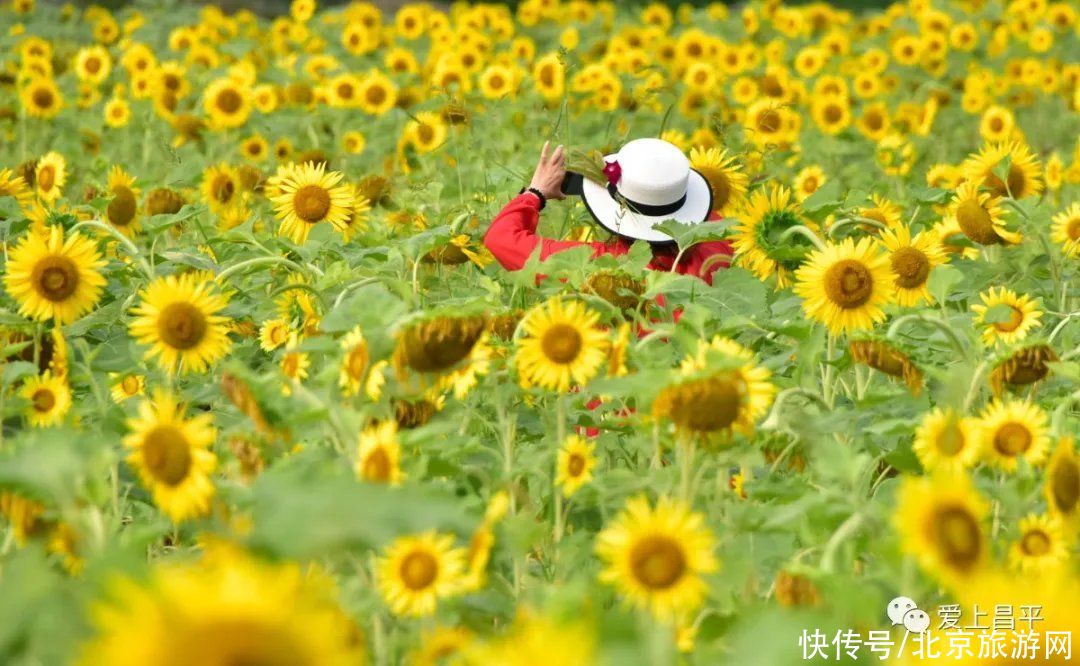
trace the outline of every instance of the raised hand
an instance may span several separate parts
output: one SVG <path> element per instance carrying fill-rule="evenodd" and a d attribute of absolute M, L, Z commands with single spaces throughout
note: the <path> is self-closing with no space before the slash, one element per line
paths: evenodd
<path fill-rule="evenodd" d="M 565 155 L 564 147 L 560 145 L 549 154 L 549 142 L 544 142 L 539 161 L 529 186 L 537 189 L 548 199 L 564 199 L 565 197 L 560 188 L 566 174 Z"/>

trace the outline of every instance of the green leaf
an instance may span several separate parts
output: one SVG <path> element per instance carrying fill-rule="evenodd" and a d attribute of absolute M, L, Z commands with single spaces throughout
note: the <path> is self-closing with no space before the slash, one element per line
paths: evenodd
<path fill-rule="evenodd" d="M 932 271 L 928 281 L 928 288 L 932 296 L 939 302 L 947 302 L 953 288 L 964 281 L 964 276 L 962 272 L 954 266 L 948 265 L 943 265 L 937 267 Z"/>
<path fill-rule="evenodd" d="M 698 224 L 686 224 L 671 220 L 654 225 L 654 228 L 670 235 L 675 241 L 679 248 L 685 249 L 702 242 L 722 240 L 729 235 L 729 231 L 734 224 L 734 220 L 726 219 L 718 221 L 710 221 Z"/>
<path fill-rule="evenodd" d="M 836 179 L 828 181 L 801 203 L 802 210 L 808 213 L 827 213 L 840 207 L 842 196 L 840 185 Z"/>
<path fill-rule="evenodd" d="M 1009 321 L 1013 315 L 1013 307 L 1005 303 L 999 303 L 988 307 L 983 316 L 983 321 L 988 324 L 1003 323 Z"/>

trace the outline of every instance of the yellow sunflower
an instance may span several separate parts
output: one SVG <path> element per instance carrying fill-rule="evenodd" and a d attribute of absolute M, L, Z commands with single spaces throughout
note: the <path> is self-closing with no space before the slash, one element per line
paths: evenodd
<path fill-rule="evenodd" d="M 397 435 L 397 423 L 393 420 L 386 420 L 364 428 L 360 434 L 359 445 L 355 470 L 358 478 L 368 481 L 393 485 L 399 485 L 403 477 L 400 467 L 401 448 Z"/>
<path fill-rule="evenodd" d="M 338 172 L 326 172 L 326 164 L 309 162 L 287 171 L 280 181 L 278 194 L 272 198 L 277 217 L 281 222 L 278 233 L 301 245 L 305 243 L 312 228 L 320 222 L 328 222 L 340 230 L 349 219 L 354 204 L 353 189 L 347 184 L 338 185 L 343 175 Z"/>
<path fill-rule="evenodd" d="M 1080 202 L 1074 202 L 1066 209 L 1058 213 L 1052 218 L 1051 237 L 1054 242 L 1060 244 L 1065 255 L 1072 258 L 1080 257 Z"/>
<path fill-rule="evenodd" d="M 201 188 L 203 199 L 211 210 L 220 215 L 240 204 L 242 192 L 241 178 L 237 170 L 225 163 L 208 167 L 203 173 Z"/>
<path fill-rule="evenodd" d="M 663 496 L 653 508 L 643 495 L 628 500 L 625 509 L 597 536 L 596 551 L 605 566 L 598 577 L 602 582 L 614 585 L 625 599 L 633 606 L 651 611 L 656 617 L 668 619 L 697 610 L 708 592 L 702 576 L 718 571 L 719 564 L 714 555 L 715 542 L 701 514 L 692 512 L 684 503 Z"/>
<path fill-rule="evenodd" d="M 1018 295 L 1013 291 L 1004 287 L 993 287 L 979 295 L 982 304 L 972 304 L 971 309 L 976 315 L 975 324 L 982 328 L 982 341 L 988 346 L 999 344 L 1012 344 L 1023 340 L 1031 330 L 1040 326 L 1043 313 L 1038 307 L 1038 301 L 1027 295 Z"/>
<path fill-rule="evenodd" d="M 579 488 L 593 479 L 592 472 L 596 464 L 595 444 L 584 438 L 576 435 L 570 435 L 557 452 L 556 473 L 555 482 L 565 496 L 569 497 Z"/>
<path fill-rule="evenodd" d="M 105 48 L 98 45 L 82 47 L 74 57 L 74 69 L 79 80 L 93 84 L 99 84 L 107 78 L 111 70 L 112 58 Z"/>
<path fill-rule="evenodd" d="M 172 558 L 154 565 L 147 580 L 121 579 L 112 584 L 107 597 L 94 603 L 92 612 L 95 634 L 83 647 L 78 663 L 82 666 L 127 666 L 199 664 L 207 666 L 230 664 L 316 664 L 320 666 L 350 666 L 366 662 L 363 636 L 337 601 L 337 592 L 328 575 L 315 568 L 293 562 L 265 563 L 236 547 L 213 542 L 201 559 Z"/>
<path fill-rule="evenodd" d="M 901 226 L 894 229 L 883 230 L 880 234 L 880 241 L 887 251 L 896 286 L 896 301 L 902 307 L 912 307 L 924 303 L 932 303 L 934 299 L 928 289 L 928 281 L 933 268 L 946 262 L 947 257 L 937 234 L 932 230 L 923 231 L 912 237 L 908 227 Z"/>
<path fill-rule="evenodd" d="M 1060 568 L 1068 561 L 1070 554 L 1063 526 L 1059 518 L 1051 514 L 1031 514 L 1020 521 L 1018 538 L 1009 548 L 1009 563 L 1016 570 L 1023 574 L 1039 574 Z"/>
<path fill-rule="evenodd" d="M 539 615 L 527 609 L 519 611 L 505 634 L 483 642 L 475 641 L 464 648 L 458 657 L 449 661 L 464 666 L 545 666 L 549 665 L 568 666 L 592 666 L 598 663 L 596 631 L 588 620 L 576 618 L 558 618 Z"/>
<path fill-rule="evenodd" d="M 1074 439 L 1070 437 L 1061 437 L 1047 465 L 1043 490 L 1050 512 L 1061 517 L 1071 529 L 1075 528 L 1080 517 L 1080 458 L 1076 453 Z"/>
<path fill-rule="evenodd" d="M 370 365 L 371 360 L 367 342 L 360 328 L 356 327 L 341 340 L 341 347 L 344 353 L 339 373 L 339 386 L 344 396 L 352 396 L 359 393 Z"/>
<path fill-rule="evenodd" d="M 62 195 L 62 191 L 67 179 L 66 159 L 60 154 L 53 151 L 46 154 L 37 161 L 34 172 L 34 183 L 38 197 L 43 201 L 49 203 L 54 202 Z"/>
<path fill-rule="evenodd" d="M 168 373 L 203 373 L 228 353 L 231 343 L 227 335 L 230 318 L 217 314 L 227 306 L 228 297 L 214 292 L 213 283 L 190 273 L 178 277 L 174 275 L 158 278 L 140 292 L 141 303 L 132 312 L 135 317 L 129 325 L 130 334 L 138 343 L 149 346 L 145 354 L 147 359 L 157 357 L 157 364 Z"/>
<path fill-rule="evenodd" d="M 131 116 L 130 106 L 126 100 L 118 98 L 111 98 L 105 105 L 103 111 L 104 119 L 108 127 L 115 128 L 120 128 L 126 126 L 130 120 Z"/>
<path fill-rule="evenodd" d="M 130 238 L 141 228 L 138 218 L 140 190 L 134 187 L 134 178 L 125 172 L 118 166 L 114 165 L 109 173 L 107 188 L 112 197 L 106 208 L 106 217 L 109 223 Z"/>
<path fill-rule="evenodd" d="M 111 382 L 110 395 L 115 402 L 121 403 L 128 399 L 144 394 L 145 390 L 145 376 L 132 373 L 109 373 L 109 378 Z"/>
<path fill-rule="evenodd" d="M 970 156 L 961 166 L 966 180 L 989 190 L 993 196 L 1019 199 L 1039 195 L 1044 189 L 1039 161 L 1030 148 L 1020 141 L 1013 141 L 988 145 L 978 153 Z M 1008 160 L 1008 168 L 1004 182 L 996 173 Z"/>
<path fill-rule="evenodd" d="M 204 111 L 209 118 L 210 127 L 218 129 L 229 129 L 244 126 L 252 111 L 252 97 L 250 89 L 232 77 L 222 77 L 211 82 L 204 91 L 203 102 Z"/>
<path fill-rule="evenodd" d="M 804 299 L 803 309 L 807 316 L 826 325 L 834 335 L 857 330 L 869 330 L 886 318 L 883 306 L 893 301 L 895 294 L 895 284 L 887 256 L 879 252 L 872 238 L 863 238 L 857 242 L 849 238 L 838 244 L 831 244 L 824 249 L 812 252 L 807 261 L 796 273 L 797 282 L 794 291 Z"/>
<path fill-rule="evenodd" d="M 453 596 L 459 592 L 464 571 L 465 554 L 463 550 L 453 546 L 453 535 L 440 535 L 434 532 L 427 532 L 419 535 L 398 538 L 387 548 L 377 564 L 378 586 L 381 595 L 395 615 L 420 617 L 434 614 L 438 600 Z"/>
<path fill-rule="evenodd" d="M 852 118 L 850 102 L 845 95 L 828 95 L 813 98 L 811 105 L 811 116 L 815 123 L 822 132 L 828 135 L 837 135 L 851 124 Z"/>
<path fill-rule="evenodd" d="M 862 206 L 856 209 L 857 215 L 877 222 L 891 229 L 902 227 L 900 207 L 888 199 L 876 194 L 870 194 L 871 206 Z M 872 225 L 866 224 L 865 229 L 876 233 L 878 231 Z"/>
<path fill-rule="evenodd" d="M 407 123 L 403 131 L 403 140 L 422 154 L 431 152 L 438 148 L 446 141 L 448 133 L 447 125 L 439 114 L 428 112 L 420 112 L 411 120 Z"/>
<path fill-rule="evenodd" d="M 144 400 L 139 406 L 138 417 L 126 421 L 130 433 L 123 439 L 123 445 L 130 450 L 126 460 L 138 473 L 143 484 L 152 494 L 155 504 L 175 523 L 208 514 L 215 490 L 210 477 L 217 464 L 217 458 L 210 448 L 216 436 L 211 413 L 204 412 L 190 419 L 184 417 L 185 408 L 168 392 L 157 390 L 152 400 Z"/>
<path fill-rule="evenodd" d="M 763 280 L 776 275 L 778 289 L 786 287 L 790 282 L 790 275 L 799 265 L 811 246 L 809 240 L 797 235 L 781 240 L 782 235 L 795 225 L 804 225 L 814 229 L 814 225 L 803 218 L 802 213 L 790 190 L 784 187 L 773 185 L 770 190 L 757 189 L 741 205 L 735 215 L 739 222 L 734 231 L 733 244 L 737 261 Z"/>
<path fill-rule="evenodd" d="M 1016 244 L 1022 240 L 1022 236 L 1019 232 L 1008 230 L 1004 218 L 1004 211 L 1000 205 L 1000 199 L 987 192 L 980 192 L 976 183 L 965 181 L 956 191 L 950 206 L 951 216 L 955 218 L 963 233 L 974 242 L 985 245 L 1005 243 Z"/>
<path fill-rule="evenodd" d="M 33 191 L 22 176 L 17 174 L 10 169 L 5 168 L 0 170 L 0 198 L 5 197 L 10 197 L 14 198 L 19 207 L 25 211 L 29 209 L 32 203 L 33 195 Z"/>
<path fill-rule="evenodd" d="M 520 380 L 523 386 L 537 385 L 548 390 L 563 392 L 569 391 L 572 383 L 585 384 L 595 376 L 605 359 L 608 341 L 605 332 L 597 326 L 599 314 L 578 301 L 565 302 L 557 297 L 531 309 L 521 324 L 525 335 L 518 340 L 515 361 Z"/>
<path fill-rule="evenodd" d="M 43 375 L 29 377 L 23 384 L 18 394 L 30 403 L 26 413 L 27 418 L 30 424 L 35 427 L 46 427 L 60 423 L 69 410 L 72 404 L 70 389 L 67 382 L 66 377 L 53 375 L 51 371 L 46 371 Z"/>
<path fill-rule="evenodd" d="M 980 120 L 979 131 L 983 139 L 988 142 L 1000 142 L 1008 140 L 1016 127 L 1014 114 L 1007 108 L 995 105 L 987 108 L 983 112 Z"/>
<path fill-rule="evenodd" d="M 398 92 L 397 87 L 390 79 L 376 70 L 363 79 L 358 90 L 358 106 L 365 112 L 374 116 L 381 116 L 393 109 L 397 101 Z"/>
<path fill-rule="evenodd" d="M 1049 454 L 1050 443 L 1047 428 L 1047 415 L 1039 406 L 1022 400 L 994 401 L 981 412 L 977 425 L 983 453 L 990 463 L 1006 471 L 1016 471 L 1019 459 L 1023 459 L 1031 466 L 1038 467 L 1044 464 Z"/>
<path fill-rule="evenodd" d="M 723 362 L 723 370 L 712 379 L 722 379 L 731 382 L 731 386 L 736 388 L 740 403 L 734 406 L 734 417 L 724 425 L 748 434 L 756 421 L 766 414 L 776 394 L 776 387 L 771 382 L 771 372 L 757 363 L 753 352 L 735 341 L 718 335 L 708 341 L 699 340 L 695 351 L 684 358 L 678 367 L 683 376 L 691 376 L 707 369 L 715 361 Z M 732 410 L 711 408 L 706 410 L 696 409 L 693 404 L 687 404 L 689 411 L 704 417 L 703 411 L 714 417 Z"/>
<path fill-rule="evenodd" d="M 712 191 L 712 210 L 722 216 L 728 215 L 737 209 L 745 198 L 748 182 L 748 177 L 740 165 L 736 163 L 734 156 L 728 155 L 726 150 L 715 148 L 692 148 L 690 155 L 691 166 L 705 177 Z"/>
<path fill-rule="evenodd" d="M 61 92 L 52 78 L 44 76 L 35 76 L 20 89 L 20 99 L 27 116 L 45 119 L 50 119 L 56 116 L 61 110 L 63 106 L 63 98 Z"/>
<path fill-rule="evenodd" d="M 300 342 L 297 332 L 291 332 L 285 346 L 285 350 L 280 362 L 280 368 L 285 380 L 282 384 L 282 394 L 288 396 L 292 394 L 294 384 L 298 384 L 308 377 L 308 370 L 310 366 L 310 355 L 298 349 Z"/>
<path fill-rule="evenodd" d="M 288 322 L 281 318 L 276 318 L 264 322 L 260 329 L 260 347 L 264 350 L 269 352 L 274 350 L 288 342 L 290 335 L 290 327 Z"/>
<path fill-rule="evenodd" d="M 961 415 L 951 408 L 938 407 L 924 415 L 916 430 L 913 449 L 924 469 L 929 472 L 958 472 L 963 469 L 974 465 L 979 459 L 981 452 L 977 422 L 974 418 Z"/>
<path fill-rule="evenodd" d="M 901 481 L 894 520 L 903 550 L 918 561 L 923 570 L 936 579 L 947 584 L 955 582 L 972 580 L 983 570 L 988 561 L 989 548 L 982 524 L 986 511 L 986 504 L 976 491 L 967 475 L 939 474 L 930 477 L 904 477 Z"/>
<path fill-rule="evenodd" d="M 4 282 L 6 290 L 19 304 L 19 313 L 38 322 L 53 319 L 59 325 L 71 323 L 94 308 L 100 299 L 106 280 L 100 271 L 106 264 L 93 241 L 73 232 L 65 239 L 61 226 L 52 226 L 44 236 L 33 232 L 29 233 L 10 251 L 5 269 Z"/>
<path fill-rule="evenodd" d="M 828 179 L 823 169 L 816 165 L 811 165 L 800 170 L 796 176 L 793 184 L 795 193 L 798 200 L 802 202 L 811 195 L 819 188 L 826 183 Z"/>

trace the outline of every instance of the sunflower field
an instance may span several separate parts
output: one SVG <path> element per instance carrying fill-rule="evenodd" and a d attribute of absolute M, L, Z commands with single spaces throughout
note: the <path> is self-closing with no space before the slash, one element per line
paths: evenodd
<path fill-rule="evenodd" d="M 704 6 L 551 0 L 505 4 L 410 4 L 386 14 L 369 1 L 318 9 L 314 0 L 293 0 L 287 15 L 269 18 L 173 0 L 146 0 L 120 10 L 7 0 L 0 3 L 0 663 L 16 665 L 675 664 L 917 663 L 932 634 L 944 663 L 1066 663 L 1040 635 L 1080 633 L 1080 139 L 1080 21 L 1070 0 L 906 0 L 872 12 L 767 0 Z M 488 224 L 528 181 L 542 143 L 561 144 L 583 166 L 636 137 L 660 137 L 679 147 L 712 188 L 715 223 L 665 226 L 680 248 L 724 238 L 734 256 L 708 280 L 648 268 L 651 248 L 641 241 L 620 257 L 575 248 L 505 271 L 483 244 Z M 549 204 L 538 228 L 548 238 L 604 239 L 579 199 Z M 988 648 L 977 616 L 1024 608 L 1037 636 L 1007 633 Z M 931 635 L 891 626 L 886 606 L 904 596 L 932 614 Z M 966 627 L 969 649 L 945 652 Z"/>

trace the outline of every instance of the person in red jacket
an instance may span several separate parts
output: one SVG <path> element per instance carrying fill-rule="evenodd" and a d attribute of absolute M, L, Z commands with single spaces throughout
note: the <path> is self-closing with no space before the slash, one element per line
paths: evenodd
<path fill-rule="evenodd" d="M 549 153 L 549 143 L 544 144 L 537 167 L 530 183 L 498 213 L 485 234 L 484 245 L 506 270 L 520 270 L 539 245 L 541 261 L 556 252 L 588 244 L 594 249 L 594 257 L 603 254 L 623 255 L 638 240 L 650 242 L 653 256 L 649 268 L 694 275 L 710 283 L 714 270 L 729 266 L 732 247 L 725 241 L 702 242 L 686 250 L 675 267 L 678 249 L 672 238 L 653 226 L 667 220 L 696 224 L 718 219 L 712 212 L 711 190 L 705 178 L 691 167 L 683 152 L 667 141 L 649 138 L 634 140 L 624 145 L 618 153 L 605 157 L 604 175 L 608 182 L 601 184 L 566 170 L 564 146 L 559 146 Z M 537 232 L 540 213 L 550 199 L 564 199 L 567 193 L 580 196 L 596 222 L 613 235 L 608 241 L 581 242 L 541 237 Z"/>

